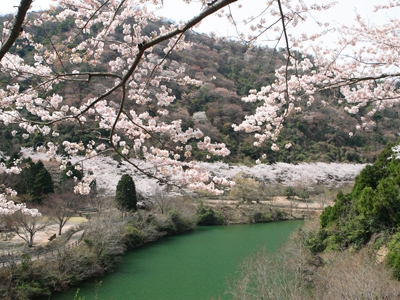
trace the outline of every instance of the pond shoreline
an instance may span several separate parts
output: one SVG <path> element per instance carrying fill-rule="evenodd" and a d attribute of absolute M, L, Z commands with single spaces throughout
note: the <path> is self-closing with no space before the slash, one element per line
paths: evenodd
<path fill-rule="evenodd" d="M 51 298 L 57 300 L 71 299 L 74 292 L 80 287 L 79 296 L 88 299 L 92 299 L 96 292 L 95 283 L 102 281 L 102 285 L 98 290 L 99 299 L 108 299 L 113 298 L 122 300 L 135 298 L 140 300 L 147 299 L 207 299 L 211 296 L 223 295 L 222 299 L 226 299 L 224 293 L 227 279 L 234 275 L 240 262 L 246 257 L 261 247 L 267 246 L 275 249 L 280 246 L 283 240 L 287 238 L 296 227 L 304 223 L 280 222 L 270 222 L 269 224 L 216 226 L 199 226 L 194 230 L 178 236 L 172 236 L 160 240 L 156 243 L 148 244 L 144 247 L 130 251 L 124 255 L 122 263 L 116 264 L 114 272 L 98 279 L 90 280 L 67 292 Z M 283 234 L 278 228 L 292 228 Z M 197 288 L 195 295 L 186 294 Z M 231 261 L 228 269 L 224 267 L 227 261 Z M 165 294 L 154 296 L 158 292 L 152 290 L 158 290 Z M 210 294 L 205 296 L 202 290 L 207 290 Z M 192 282 L 196 282 L 195 287 Z"/>
<path fill-rule="evenodd" d="M 193 231 L 196 225 L 193 220 L 194 216 L 186 218 L 182 212 L 174 211 L 164 215 L 140 210 L 131 216 L 133 219 L 122 224 L 118 232 L 120 250 L 100 258 L 95 258 L 93 252 L 95 241 L 103 239 L 92 236 L 100 233 L 93 232 L 85 237 L 80 244 L 67 252 L 59 254 L 59 258 L 53 258 L 53 266 L 49 266 L 46 260 L 40 261 L 34 259 L 28 254 L 20 264 L 13 266 L 7 266 L 2 269 L 9 269 L 11 273 L 20 272 L 22 276 L 35 270 L 36 278 L 27 285 L 28 290 L 30 284 L 41 287 L 26 293 L 32 295 L 20 299 L 35 299 L 41 295 L 46 295 L 46 299 L 55 292 L 64 291 L 85 281 L 95 278 L 99 278 L 105 274 L 113 272 L 116 263 L 120 261 L 129 249 L 138 248 L 160 240 L 166 236 L 175 236 Z M 300 209 L 296 209 L 271 205 L 271 201 L 261 201 L 260 203 L 246 204 L 219 202 L 205 200 L 203 203 L 222 215 L 224 220 L 223 225 L 242 225 L 258 223 L 266 223 L 293 220 L 301 220 L 312 217 L 316 212 L 309 210 L 307 216 Z M 60 268 L 64 260 L 68 261 L 70 265 L 78 264 L 82 265 L 96 261 L 97 266 L 89 272 L 85 269 L 76 268 L 71 270 L 67 276 L 56 273 L 52 268 Z M 5 287 L 0 286 L 0 299 L 12 299 L 1 297 Z M 27 265 L 26 270 L 18 269 L 18 265 Z M 40 280 L 47 277 L 51 276 L 51 280 Z M 98 262 L 99 259 L 106 259 L 102 262 Z M 117 226 L 116 220 L 113 225 Z M 158 228 L 155 232 L 154 227 Z M 149 233 L 150 229 L 154 231 Z"/>

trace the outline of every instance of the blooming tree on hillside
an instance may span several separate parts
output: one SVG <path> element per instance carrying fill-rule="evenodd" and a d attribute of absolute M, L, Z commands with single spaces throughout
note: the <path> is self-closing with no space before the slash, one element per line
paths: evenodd
<path fill-rule="evenodd" d="M 215 189 L 209 174 L 197 167 L 190 159 L 192 149 L 191 140 L 197 140 L 197 147 L 214 155 L 228 155 L 229 151 L 223 143 L 214 143 L 199 130 L 191 128 L 183 129 L 180 120 L 165 121 L 163 116 L 168 115 L 168 108 L 175 98 L 168 83 L 198 86 L 202 83 L 185 75 L 183 66 L 177 68 L 169 67 L 165 58 L 171 51 L 179 51 L 190 46 L 184 39 L 184 33 L 206 17 L 235 1 L 223 0 L 208 6 L 205 2 L 203 11 L 185 23 L 161 27 L 148 33 L 144 33 L 150 22 L 155 22 L 158 18 L 146 8 L 146 1 L 67 1 L 59 1 L 60 7 L 52 11 L 39 13 L 38 19 L 25 21 L 23 30 L 19 12 L 14 23 L 4 24 L 2 35 L 9 38 L 2 45 L 2 50 L 10 45 L 9 40 L 15 38 L 15 31 L 21 32 L 18 40 L 35 48 L 32 63 L 28 63 L 19 55 L 4 51 L 1 61 L 2 71 L 9 74 L 9 81 L 1 88 L 2 106 L 0 119 L 5 125 L 16 123 L 20 126 L 22 136 L 27 139 L 37 133 L 49 137 L 49 141 L 40 149 L 52 156 L 62 147 L 69 157 L 84 154 L 87 159 L 108 150 L 113 150 L 147 176 L 178 185 L 184 184 L 192 188 Z M 84 130 L 97 130 L 97 138 L 86 144 L 65 141 L 60 144 L 53 143 L 51 137 L 58 137 L 57 126 L 59 122 L 75 122 Z M 29 26 L 47 33 L 44 22 L 62 23 L 67 20 L 74 20 L 74 27 L 66 40 L 53 36 L 40 44 L 38 37 L 29 33 Z M 54 86 L 62 84 L 71 92 L 77 83 L 85 84 L 89 91 L 85 97 L 72 104 L 54 91 Z M 76 192 L 85 194 L 89 193 L 89 185 L 95 176 L 88 171 L 75 188 Z M 26 11 L 26 4 L 33 1 L 21 0 L 20 11 Z M 132 158 L 139 158 L 146 161 L 146 165 L 140 164 Z M 69 159 L 61 161 L 61 168 L 65 168 Z M 108 67 L 104 68 L 104 61 L 108 61 Z M 18 42 L 12 46 L 18 48 Z"/>
<path fill-rule="evenodd" d="M 25 18 L 32 0 L 22 0 L 15 18 L 4 24 L 0 50 L 1 71 L 8 75 L 6 84 L 0 84 L 0 120 L 4 125 L 19 124 L 20 130 L 13 132 L 27 139 L 38 133 L 47 138 L 47 143 L 38 148 L 51 156 L 62 150 L 67 156 L 60 162 L 63 169 L 73 156 L 84 155 L 86 160 L 109 150 L 116 152 L 127 162 L 148 176 L 173 185 L 221 192 L 216 185 L 231 185 L 226 179 L 215 177 L 191 160 L 193 147 L 212 155 L 230 155 L 224 143 L 213 142 L 197 128 L 182 128 L 180 119 L 170 120 L 168 116 L 173 102 L 177 100 L 173 92 L 173 85 L 201 86 L 201 82 L 186 75 L 184 66 L 170 63 L 166 58 L 172 51 L 190 51 L 190 44 L 183 39 L 185 33 L 211 14 L 226 15 L 233 25 L 237 24 L 230 11 L 230 5 L 245 6 L 247 1 L 227 0 L 199 1 L 202 5 L 197 15 L 180 24 L 158 23 L 159 18 L 149 9 L 149 5 L 163 5 L 155 0 L 58 0 L 59 7 L 35 14 L 35 19 Z M 258 17 L 245 20 L 254 35 L 239 37 L 252 41 L 268 30 L 276 35 L 276 40 L 283 40 L 286 46 L 287 64 L 276 71 L 277 81 L 259 91 L 252 90 L 245 101 L 262 101 L 256 112 L 234 129 L 256 132 L 257 146 L 267 139 L 276 140 L 286 116 L 297 109 L 296 104 L 306 97 L 311 105 L 315 93 L 324 89 L 341 89 L 335 96 L 354 104 L 348 109 L 351 113 L 374 99 L 377 109 L 397 101 L 396 74 L 389 67 L 396 64 L 396 21 L 381 30 L 367 26 L 359 17 L 357 28 L 342 28 L 343 38 L 338 45 L 342 48 L 327 51 L 317 46 L 311 48 L 313 57 L 293 55 L 293 47 L 303 51 L 303 43 L 319 36 L 296 38 L 290 35 L 289 28 L 301 24 L 312 11 L 328 9 L 334 4 L 306 6 L 303 1 L 268 0 Z M 94 133 L 93 139 L 87 143 L 66 141 L 56 143 L 59 123 L 74 122 L 83 130 Z M 90 182 L 96 177 L 91 170 L 84 170 L 84 176 L 74 189 L 78 193 L 88 194 Z M 67 24 L 71 27 L 69 36 L 50 36 L 47 24 Z M 27 59 L 17 51 L 25 46 L 31 46 L 33 55 Z M 84 95 L 75 95 L 78 85 L 85 91 Z M 350 46 L 358 52 L 342 55 Z M 371 43 L 360 50 L 359 41 Z M 381 33 L 392 39 L 382 42 Z M 273 150 L 278 150 L 277 145 L 273 144 Z M 366 120 L 361 126 L 369 126 Z"/>

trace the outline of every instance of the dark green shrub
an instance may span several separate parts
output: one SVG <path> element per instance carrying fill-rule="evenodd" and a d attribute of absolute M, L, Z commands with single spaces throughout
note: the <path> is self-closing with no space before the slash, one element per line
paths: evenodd
<path fill-rule="evenodd" d="M 296 194 L 293 187 L 291 186 L 287 186 L 286 188 L 285 186 L 284 192 L 284 196 L 288 197 L 287 198 L 287 199 L 291 199 L 290 198 L 295 196 Z"/>
<path fill-rule="evenodd" d="M 187 218 L 185 218 L 181 212 L 174 210 L 169 212 L 169 216 L 174 225 L 177 234 L 178 233 L 185 232 L 194 228 L 194 225 L 193 220 L 191 220 Z"/>
<path fill-rule="evenodd" d="M 351 209 L 352 209 L 352 199 L 351 194 L 347 195 L 344 195 L 342 191 L 339 191 L 335 200 L 335 203 L 333 207 L 329 206 L 325 208 L 325 209 L 320 216 L 321 224 L 322 228 L 326 227 L 329 223 L 337 221 L 340 216 L 347 215 L 349 214 Z"/>
<path fill-rule="evenodd" d="M 197 211 L 197 224 L 200 225 L 220 225 L 224 223 L 224 220 L 222 214 L 218 212 L 215 212 L 212 208 L 208 206 L 200 205 L 200 206 Z"/>
<path fill-rule="evenodd" d="M 168 235 L 180 233 L 188 231 L 193 229 L 195 224 L 194 221 L 189 218 L 184 217 L 182 213 L 176 210 L 172 210 L 166 215 L 160 215 L 156 218 L 153 219 L 153 223 L 156 227 L 158 231 L 166 233 Z"/>
<path fill-rule="evenodd" d="M 284 212 L 278 209 L 276 209 L 273 214 L 274 215 L 273 218 L 277 220 L 283 219 L 285 214 Z"/>
<path fill-rule="evenodd" d="M 249 216 L 249 222 L 252 223 L 259 223 L 270 222 L 272 219 L 272 217 L 270 213 L 255 212 L 250 215 Z"/>
<path fill-rule="evenodd" d="M 322 252 L 326 249 L 326 245 L 325 240 L 328 236 L 328 234 L 326 230 L 321 229 L 321 230 L 313 232 L 308 232 L 308 235 L 306 240 L 306 244 L 307 248 L 309 248 L 312 253 L 315 254 Z"/>
<path fill-rule="evenodd" d="M 135 227 L 131 225 L 127 225 L 125 228 L 122 238 L 122 240 L 127 247 L 129 248 L 133 248 L 138 246 L 144 243 L 145 239 L 144 234 Z"/>

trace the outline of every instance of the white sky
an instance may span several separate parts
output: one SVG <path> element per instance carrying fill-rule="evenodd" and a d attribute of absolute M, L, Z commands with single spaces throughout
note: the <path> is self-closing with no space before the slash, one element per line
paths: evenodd
<path fill-rule="evenodd" d="M 326 12 L 317 12 L 310 16 L 306 24 L 299 28 L 299 32 L 306 32 L 308 33 L 318 31 L 317 23 L 313 19 L 317 20 L 323 23 L 327 22 L 350 25 L 355 16 L 357 11 L 365 18 L 369 19 L 372 23 L 377 25 L 385 22 L 388 18 L 388 12 L 392 17 L 400 14 L 400 8 L 393 11 L 382 11 L 378 13 L 373 13 L 372 11 L 375 4 L 384 4 L 390 2 L 387 0 L 337 0 L 338 4 L 333 8 Z M 163 0 L 163 7 L 158 14 L 176 21 L 183 20 L 188 20 L 200 12 L 200 6 L 192 5 L 187 5 L 181 0 Z M 218 18 L 214 16 L 210 16 L 195 30 L 201 32 L 207 33 L 214 32 L 219 36 L 224 36 L 233 37 L 237 36 L 235 29 L 222 18 Z M 238 23 L 247 16 L 257 15 L 260 11 L 263 1 L 257 0 L 243 0 L 236 3 L 243 3 L 243 8 L 239 10 L 235 9 L 237 5 L 235 4 L 231 5 L 233 16 Z M 18 6 L 19 0 L 0 0 L 0 14 L 4 14 L 16 11 L 16 6 Z M 43 10 L 55 3 L 51 0 L 34 0 L 33 6 L 33 10 Z M 325 0 L 303 0 L 307 3 L 326 3 L 331 1 Z"/>
<path fill-rule="evenodd" d="M 387 14 L 389 11 L 381 11 L 377 13 L 373 13 L 373 8 L 377 3 L 382 4 L 390 2 L 386 0 L 375 1 L 377 0 L 336 0 L 338 3 L 332 8 L 324 12 L 315 12 L 309 17 L 307 22 L 299 30 L 308 32 L 316 30 L 317 24 L 316 20 L 322 23 L 328 22 L 332 23 L 350 25 L 355 18 L 357 12 L 376 25 L 384 23 L 388 19 Z M 180 0 L 164 0 L 164 9 L 158 14 L 169 17 L 177 21 L 190 19 L 190 16 L 194 16 L 200 9 L 192 5 L 186 5 Z M 201 26 L 196 30 L 207 33 L 214 32 L 219 36 L 237 36 L 234 28 L 222 19 L 214 16 L 211 16 L 202 22 Z M 242 9 L 236 9 L 236 4 L 231 5 L 233 16 L 236 22 L 240 22 L 246 17 L 258 15 L 262 9 L 264 1 L 256 0 L 244 0 L 236 2 L 243 5 Z M 321 4 L 330 2 L 334 0 L 304 0 L 304 2 L 309 4 L 316 3 Z M 390 11 L 390 14 L 393 17 L 400 14 L 400 9 Z"/>

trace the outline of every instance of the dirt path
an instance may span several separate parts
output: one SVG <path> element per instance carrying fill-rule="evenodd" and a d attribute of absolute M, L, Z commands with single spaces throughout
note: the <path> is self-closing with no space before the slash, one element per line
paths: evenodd
<path fill-rule="evenodd" d="M 54 224 L 47 227 L 42 231 L 39 232 L 35 234 L 34 240 L 34 244 L 36 245 L 40 244 L 40 245 L 48 243 L 50 241 L 48 240 L 54 233 L 58 238 L 58 230 L 59 226 L 56 224 Z M 67 232 L 69 230 L 74 230 L 78 229 L 79 225 L 86 222 L 87 220 L 86 218 L 80 217 L 72 217 L 71 219 L 67 221 L 62 230 L 63 234 Z M 14 236 L 13 240 L 18 239 L 22 239 L 17 236 Z"/>
<path fill-rule="evenodd" d="M 329 205 L 333 205 L 333 201 L 327 201 L 323 202 L 312 199 L 307 200 L 307 202 L 302 200 L 298 198 L 287 199 L 286 197 L 282 196 L 277 196 L 279 197 L 274 197 L 270 200 L 259 201 L 259 205 L 260 204 L 268 205 L 274 207 L 284 207 L 291 208 L 289 207 L 300 209 L 307 209 L 320 210 L 322 211 L 325 207 Z M 230 199 L 228 200 L 223 200 L 207 199 L 202 201 L 209 205 L 234 205 L 234 206 L 238 205 L 238 201 Z M 254 205 L 257 202 L 253 202 Z"/>
<path fill-rule="evenodd" d="M 83 230 L 79 230 L 79 225 L 86 222 L 86 218 L 78 217 L 73 217 L 67 222 L 63 228 L 61 236 L 58 236 L 58 224 L 53 224 L 47 227 L 43 230 L 36 233 L 34 237 L 34 248 L 46 246 L 50 243 L 49 239 L 52 235 L 56 234 L 56 239 L 52 243 L 56 245 L 61 242 L 63 246 L 70 244 L 74 242 L 79 239 L 83 232 Z M 19 252 L 23 250 L 26 246 L 25 241 L 17 235 L 15 233 L 12 238 L 8 240 L 0 240 L 0 254 L 8 253 L 13 252 Z M 72 234 L 67 231 L 78 231 Z"/>

